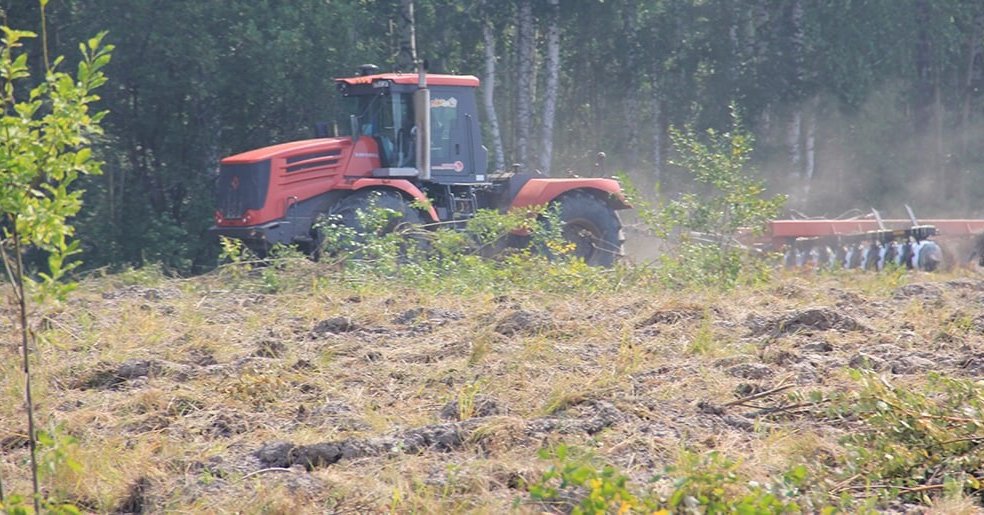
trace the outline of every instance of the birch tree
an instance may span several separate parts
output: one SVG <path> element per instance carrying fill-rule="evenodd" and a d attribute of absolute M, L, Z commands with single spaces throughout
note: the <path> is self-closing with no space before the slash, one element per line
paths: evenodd
<path fill-rule="evenodd" d="M 417 60 L 414 15 L 414 0 L 400 0 L 400 9 L 398 19 L 399 43 L 399 52 L 397 58 L 397 70 L 403 72 L 408 72 L 412 71 Z"/>
<path fill-rule="evenodd" d="M 505 158 L 500 128 L 494 102 L 496 63 L 496 40 L 491 22 L 485 20 L 482 24 L 485 64 L 485 72 L 482 85 L 484 106 L 491 136 L 495 170 L 505 170 Z"/>
<path fill-rule="evenodd" d="M 531 133 L 532 119 L 533 87 L 532 83 L 534 52 L 534 20 L 532 6 L 532 0 L 520 0 L 519 6 L 518 19 L 517 63 L 515 131 L 516 139 L 515 149 L 517 162 L 525 166 L 529 166 L 529 141 Z"/>
<path fill-rule="evenodd" d="M 545 175 L 550 175 L 553 151 L 554 118 L 557 100 L 560 65 L 560 28 L 559 23 L 560 11 L 559 0 L 548 0 L 549 10 L 547 33 L 546 72 L 546 81 L 544 94 L 543 113 L 541 123 L 541 135 L 539 168 Z"/>
<path fill-rule="evenodd" d="M 793 102 L 789 115 L 788 123 L 786 129 L 786 141 L 791 175 L 796 182 L 801 182 L 803 177 L 802 162 L 802 149 L 801 145 L 803 112 L 801 106 L 797 103 L 799 95 L 797 93 L 802 84 L 803 73 L 803 45 L 805 37 L 803 23 L 803 9 L 801 0 L 793 0 L 790 9 L 790 35 L 789 39 L 791 58 L 791 98 Z"/>

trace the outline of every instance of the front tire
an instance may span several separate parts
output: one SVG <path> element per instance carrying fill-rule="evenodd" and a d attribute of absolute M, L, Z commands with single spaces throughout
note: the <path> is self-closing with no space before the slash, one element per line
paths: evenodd
<path fill-rule="evenodd" d="M 368 213 L 372 209 L 383 209 L 395 211 L 399 215 L 391 218 L 389 222 L 377 230 L 377 236 L 390 233 L 407 224 L 420 224 L 424 222 L 420 212 L 412 207 L 406 199 L 398 193 L 393 191 L 370 190 L 368 191 L 358 191 L 342 199 L 330 209 L 328 213 L 340 216 L 343 224 L 354 229 L 361 235 L 365 235 L 367 230 L 359 220 L 358 212 Z"/>
<path fill-rule="evenodd" d="M 564 240 L 574 245 L 573 255 L 584 260 L 586 264 L 593 266 L 611 267 L 622 253 L 624 240 L 621 221 L 616 211 L 603 200 L 587 192 L 576 191 L 562 196 L 550 203 L 552 207 L 556 206 L 562 225 L 562 233 Z"/>
<path fill-rule="evenodd" d="M 365 227 L 360 219 L 359 212 L 369 214 L 375 209 L 389 210 L 395 212 L 382 227 L 371 228 L 375 236 L 380 236 L 391 233 L 409 225 L 419 225 L 424 223 L 424 218 L 419 210 L 413 208 L 407 200 L 400 194 L 394 191 L 378 190 L 361 190 L 353 193 L 336 202 L 325 214 L 335 219 L 336 224 L 353 229 L 354 233 L 353 244 L 364 243 L 369 235 L 370 228 Z M 324 236 L 318 228 L 312 228 L 312 232 L 315 239 L 315 257 L 319 258 L 323 251 Z"/>

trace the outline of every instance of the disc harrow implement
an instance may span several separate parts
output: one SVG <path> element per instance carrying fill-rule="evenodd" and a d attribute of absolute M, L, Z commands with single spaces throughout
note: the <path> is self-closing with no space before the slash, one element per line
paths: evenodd
<path fill-rule="evenodd" d="M 984 219 L 929 219 L 917 221 L 909 209 L 910 219 L 883 219 L 875 210 L 872 218 L 842 220 L 833 219 L 777 220 L 769 222 L 765 246 L 782 253 L 784 266 L 788 268 L 799 267 L 830 269 L 846 269 L 881 270 L 890 265 L 924 271 L 935 271 L 962 261 L 955 256 L 966 255 L 968 261 L 976 258 L 984 267 L 984 236 Z"/>

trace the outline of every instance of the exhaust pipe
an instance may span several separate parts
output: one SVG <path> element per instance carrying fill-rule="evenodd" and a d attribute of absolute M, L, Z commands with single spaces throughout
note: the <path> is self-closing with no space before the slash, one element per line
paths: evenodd
<path fill-rule="evenodd" d="M 431 162 L 430 149 L 431 145 L 430 128 L 430 93 L 426 83 L 426 67 L 418 61 L 418 89 L 414 94 L 414 103 L 416 131 L 416 166 L 421 180 L 431 180 Z"/>

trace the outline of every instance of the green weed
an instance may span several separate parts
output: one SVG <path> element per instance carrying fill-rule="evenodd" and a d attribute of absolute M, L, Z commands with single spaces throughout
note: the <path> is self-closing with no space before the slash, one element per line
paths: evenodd
<path fill-rule="evenodd" d="M 570 510 L 575 514 L 632 513 L 781 513 L 800 512 L 804 509 L 794 500 L 804 494 L 803 488 L 808 484 L 808 469 L 804 466 L 795 466 L 769 485 L 762 485 L 744 478 L 738 470 L 739 463 L 714 452 L 703 454 L 684 452 L 678 464 L 653 478 L 653 483 L 665 482 L 673 486 L 665 492 L 653 487 L 643 488 L 631 484 L 628 477 L 610 465 L 600 465 L 592 454 L 562 445 L 552 449 L 541 450 L 539 458 L 552 462 L 551 466 L 537 482 L 526 487 L 532 499 L 543 502 L 556 502 L 560 499 L 580 499 Z"/>

